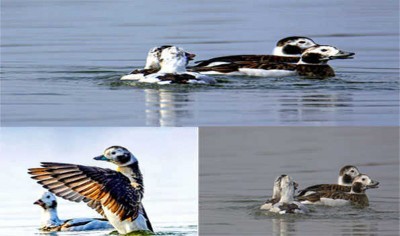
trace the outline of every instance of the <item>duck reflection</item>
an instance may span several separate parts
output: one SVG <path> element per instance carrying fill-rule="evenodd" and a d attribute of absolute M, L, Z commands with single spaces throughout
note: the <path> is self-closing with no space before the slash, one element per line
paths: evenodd
<path fill-rule="evenodd" d="M 194 117 L 188 108 L 188 104 L 192 103 L 192 99 L 189 97 L 189 93 L 185 91 L 177 91 L 170 89 L 161 89 L 144 89 L 145 96 L 145 100 L 146 126 L 182 126 L 183 124 L 182 120 Z"/>
<path fill-rule="evenodd" d="M 278 100 L 283 108 L 279 109 L 280 119 L 284 121 L 322 121 L 327 120 L 326 116 L 335 116 L 341 113 L 347 113 L 352 111 L 354 104 L 352 97 L 346 93 L 322 94 L 314 93 L 312 94 L 303 94 L 299 96 L 293 96 L 281 98 Z M 330 120 L 336 120 L 334 119 L 327 119 Z"/>
<path fill-rule="evenodd" d="M 294 220 L 286 219 L 282 218 L 280 219 L 272 219 L 272 235 L 277 236 L 277 235 L 281 236 L 292 235 L 296 231 L 295 228 Z"/>

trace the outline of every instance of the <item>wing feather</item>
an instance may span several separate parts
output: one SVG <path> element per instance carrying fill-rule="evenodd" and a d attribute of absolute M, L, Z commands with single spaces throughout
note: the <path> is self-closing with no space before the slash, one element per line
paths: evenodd
<path fill-rule="evenodd" d="M 121 221 L 128 219 L 132 221 L 137 218 L 143 193 L 133 188 L 128 178 L 121 173 L 113 170 L 96 167 L 62 163 L 42 162 L 41 164 L 42 168 L 31 168 L 28 173 L 41 185 L 58 196 L 70 201 L 79 202 L 83 201 L 90 207 L 94 209 L 104 216 L 102 206 L 106 207 L 111 210 L 114 214 L 118 215 Z"/>

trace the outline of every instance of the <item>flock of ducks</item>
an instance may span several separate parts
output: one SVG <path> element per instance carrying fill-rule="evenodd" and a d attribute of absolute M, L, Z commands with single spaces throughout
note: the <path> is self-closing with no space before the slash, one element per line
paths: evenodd
<path fill-rule="evenodd" d="M 335 47 L 327 45 L 320 45 L 316 43 L 310 38 L 301 36 L 293 36 L 279 40 L 273 51 L 273 55 L 235 55 L 218 57 L 196 62 L 197 64 L 193 66 L 188 66 L 189 62 L 194 59 L 195 55 L 177 46 L 167 45 L 152 48 L 148 53 L 144 69 L 136 69 L 129 74 L 121 77 L 121 80 L 128 80 L 148 83 L 167 84 L 215 84 L 217 81 L 209 75 L 233 75 L 246 76 L 269 77 L 303 76 L 310 78 L 324 78 L 336 76 L 334 70 L 327 64 L 329 60 L 338 59 L 350 59 L 355 53 L 343 51 Z"/>
<path fill-rule="evenodd" d="M 285 175 L 278 176 L 274 182 L 272 198 L 266 201 L 259 209 L 281 214 L 296 213 L 304 214 L 309 212 L 308 208 L 304 205 L 310 204 L 332 206 L 342 206 L 350 204 L 361 208 L 369 206 L 369 201 L 365 191 L 370 188 L 378 188 L 379 182 L 371 179 L 368 175 L 362 174 L 359 171 L 355 166 L 348 165 L 341 168 L 339 175 L 337 184 L 320 184 L 311 186 L 299 191 L 298 195 L 295 195 L 295 190 L 297 189 L 298 185 L 291 176 Z"/>

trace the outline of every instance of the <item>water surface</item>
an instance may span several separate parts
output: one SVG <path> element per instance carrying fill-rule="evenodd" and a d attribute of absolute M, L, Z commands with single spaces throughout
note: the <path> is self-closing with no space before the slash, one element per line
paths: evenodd
<path fill-rule="evenodd" d="M 138 2 L 130 1 L 41 1 L 5 0 L 1 2 L 1 121 L 4 126 L 189 126 L 230 125 L 398 125 L 399 115 L 399 46 L 399 17 L 397 0 L 381 1 L 351 1 L 341 0 L 313 2 L 292 0 L 218 1 L 207 0 L 199 2 L 174 0 L 165 2 L 155 1 Z M 354 60 L 338 60 L 330 62 L 337 72 L 337 77 L 326 80 L 306 80 L 295 77 L 282 79 L 235 77 L 220 77 L 221 83 L 216 86 L 153 86 L 119 82 L 120 76 L 143 66 L 147 51 L 156 45 L 175 44 L 197 54 L 197 60 L 224 55 L 237 54 L 270 53 L 278 39 L 293 35 L 311 36 L 317 43 L 335 45 L 344 50 L 357 52 Z"/>

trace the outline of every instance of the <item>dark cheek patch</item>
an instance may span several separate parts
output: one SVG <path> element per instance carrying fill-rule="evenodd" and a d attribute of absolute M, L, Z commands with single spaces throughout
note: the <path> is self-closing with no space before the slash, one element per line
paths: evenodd
<path fill-rule="evenodd" d="M 124 163 L 128 162 L 130 159 L 130 155 L 129 154 L 125 154 L 123 155 L 118 157 L 118 161 L 123 164 Z"/>
<path fill-rule="evenodd" d="M 346 174 L 346 175 L 343 176 L 343 182 L 347 184 L 351 184 L 352 182 L 352 177 Z"/>
<path fill-rule="evenodd" d="M 316 53 L 307 53 L 307 54 L 302 56 L 302 61 L 306 63 L 320 63 L 321 61 L 321 55 Z"/>
<path fill-rule="evenodd" d="M 57 206 L 57 202 L 53 200 L 51 206 L 48 208 L 56 208 Z"/>
<path fill-rule="evenodd" d="M 297 46 L 288 45 L 284 47 L 283 47 L 282 51 L 286 54 L 288 54 L 292 55 L 301 54 L 302 52 L 302 50 Z"/>

